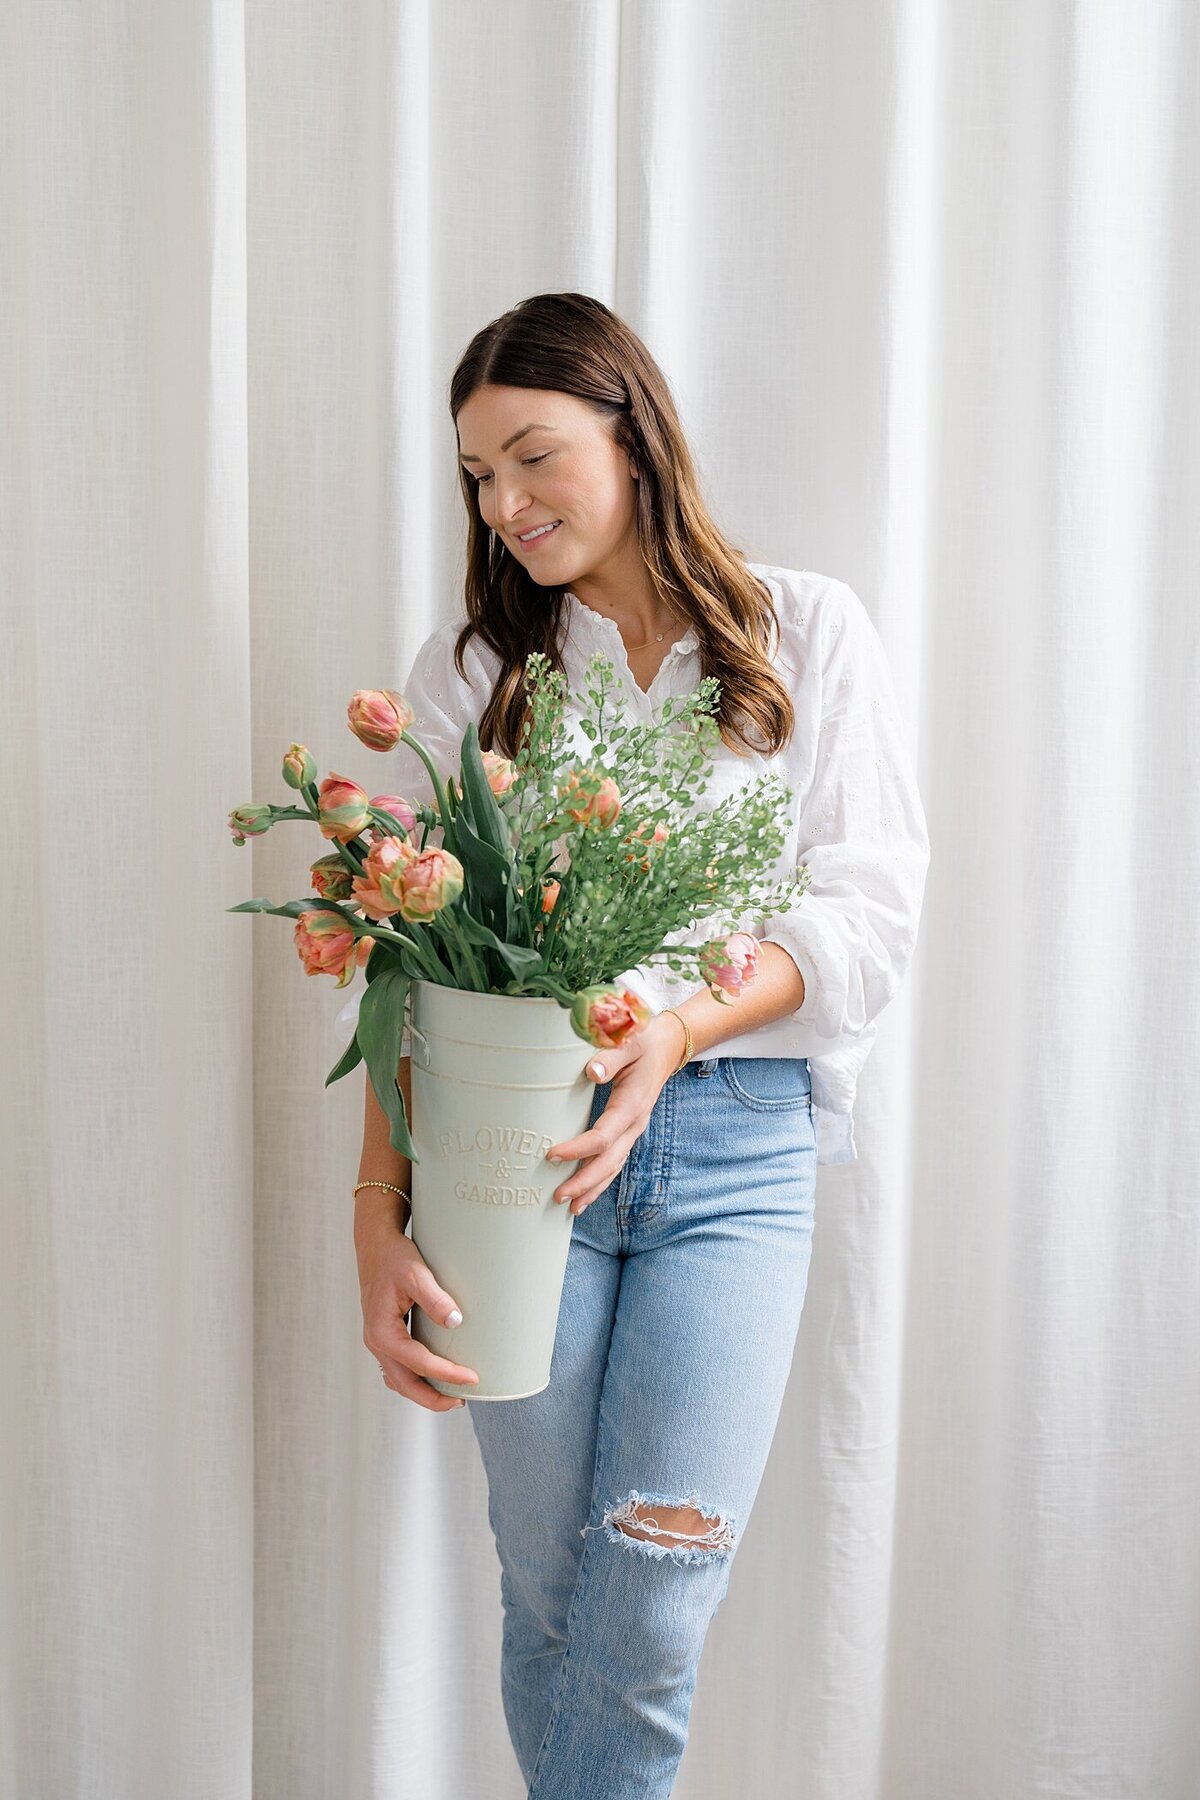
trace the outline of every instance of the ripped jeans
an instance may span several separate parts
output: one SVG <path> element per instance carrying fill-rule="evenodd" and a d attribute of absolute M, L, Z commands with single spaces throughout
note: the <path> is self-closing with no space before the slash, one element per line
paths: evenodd
<path fill-rule="evenodd" d="M 685 1745 L 699 1658 L 760 1484 L 788 1379 L 807 1282 L 814 1214 L 816 1148 L 808 1064 L 804 1058 L 695 1058 L 668 1079 L 622 1170 L 573 1224 L 549 1387 L 532 1396 L 503 1403 L 467 1402 L 488 1480 L 489 1516 L 500 1560 L 503 1615 L 501 1690 L 507 1725 L 531 1800 L 653 1800 L 671 1793 Z M 607 1103 L 612 1083 L 602 1083 L 593 1097 L 592 1122 Z"/>

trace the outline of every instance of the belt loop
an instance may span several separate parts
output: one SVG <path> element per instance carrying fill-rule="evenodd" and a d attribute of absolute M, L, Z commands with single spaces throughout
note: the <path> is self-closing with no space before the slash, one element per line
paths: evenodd
<path fill-rule="evenodd" d="M 697 1064 L 697 1077 L 710 1076 L 716 1070 L 719 1058 L 714 1057 L 700 1059 Z"/>

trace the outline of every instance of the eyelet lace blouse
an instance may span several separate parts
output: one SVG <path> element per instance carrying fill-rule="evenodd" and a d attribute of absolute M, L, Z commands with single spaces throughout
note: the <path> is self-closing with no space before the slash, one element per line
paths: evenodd
<path fill-rule="evenodd" d="M 773 883 L 794 877 L 799 861 L 809 866 L 811 883 L 794 910 L 765 917 L 744 914 L 733 926 L 786 949 L 805 979 L 805 1001 L 789 1015 L 719 1042 L 707 1055 L 807 1057 L 809 1063 L 818 1164 L 857 1161 L 853 1116 L 858 1077 L 878 1033 L 878 1016 L 896 993 L 915 948 L 930 852 L 926 821 L 890 670 L 880 638 L 861 600 L 848 585 L 829 576 L 759 563 L 747 564 L 771 591 L 781 626 L 774 664 L 787 683 L 797 719 L 790 743 L 775 758 L 715 745 L 713 775 L 702 804 L 712 804 L 768 768 L 778 768 L 792 791 L 790 838 L 769 877 Z M 453 647 L 461 621 L 442 624 L 424 641 L 400 690 L 417 714 L 412 728 L 441 770 L 455 769 L 465 725 L 482 717 L 499 667 L 494 653 L 474 637 L 464 651 L 467 681 L 454 668 Z M 567 592 L 562 653 L 569 686 L 568 722 L 578 723 L 587 659 L 598 650 L 611 659 L 631 717 L 646 722 L 660 719 L 664 700 L 693 692 L 703 673 L 694 626 L 669 648 L 647 692 L 635 683 L 616 622 Z M 618 978 L 641 995 L 654 1012 L 682 1001 L 697 985 L 655 964 L 633 967 Z M 397 747 L 395 771 L 379 784 L 417 803 L 434 804 L 424 763 L 406 746 Z M 336 1015 L 338 1041 L 348 1045 L 357 1019 L 360 986 Z M 712 921 L 671 934 L 667 944 L 698 944 L 717 933 Z M 401 1054 L 409 1054 L 411 1034 L 406 1029 Z M 577 733 L 582 753 L 591 746 Z"/>

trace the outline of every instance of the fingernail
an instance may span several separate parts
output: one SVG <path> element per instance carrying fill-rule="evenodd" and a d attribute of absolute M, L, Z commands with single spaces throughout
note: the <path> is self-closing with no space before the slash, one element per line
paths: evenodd
<path fill-rule="evenodd" d="M 605 1074 L 604 1064 L 597 1062 L 593 1062 L 590 1066 L 592 1074 L 597 1077 L 603 1079 Z"/>
<path fill-rule="evenodd" d="M 446 1325 L 452 1327 L 456 1327 L 462 1323 L 463 1315 L 459 1309 L 455 1308 L 450 1311 L 446 1318 Z"/>
<path fill-rule="evenodd" d="M 551 1154 L 547 1156 L 547 1161 L 553 1165 L 558 1166 L 565 1160 L 560 1156 Z"/>

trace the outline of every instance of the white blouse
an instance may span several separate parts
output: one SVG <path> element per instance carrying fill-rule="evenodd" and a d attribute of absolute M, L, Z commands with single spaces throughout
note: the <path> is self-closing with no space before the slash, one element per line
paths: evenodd
<path fill-rule="evenodd" d="M 701 804 L 711 804 L 773 767 L 793 790 L 790 838 L 768 878 L 772 884 L 795 878 L 797 862 L 808 864 L 811 883 L 794 910 L 766 917 L 744 914 L 732 926 L 785 947 L 805 979 L 805 1001 L 791 1014 L 728 1038 L 694 1056 L 803 1056 L 809 1060 L 818 1164 L 856 1161 L 853 1112 L 858 1076 L 876 1037 L 878 1015 L 895 995 L 914 950 L 930 853 L 926 822 L 888 663 L 880 638 L 862 602 L 848 585 L 831 577 L 759 563 L 746 565 L 773 593 L 781 634 L 773 664 L 786 681 L 795 709 L 795 728 L 789 744 L 774 758 L 716 743 L 712 777 Z M 441 624 L 423 643 L 400 690 L 416 712 L 412 728 L 441 770 L 456 770 L 462 734 L 469 720 L 480 721 L 499 668 L 497 656 L 475 636 L 464 651 L 465 683 L 453 665 L 453 645 L 462 621 Z M 578 729 L 586 663 L 597 650 L 609 657 L 633 719 L 658 722 L 665 699 L 693 692 L 703 674 L 694 626 L 671 646 L 646 693 L 634 681 L 618 626 L 567 591 L 562 652 L 569 688 L 566 719 L 584 756 L 591 746 Z M 642 964 L 617 978 L 640 993 L 654 1012 L 679 1002 L 700 985 L 656 964 Z M 377 788 L 432 806 L 432 789 L 423 762 L 401 744 Z M 359 985 L 336 1017 L 338 1041 L 350 1043 L 362 989 Z M 702 943 L 719 929 L 710 921 L 672 933 L 668 945 Z M 409 1054 L 411 1037 L 406 1029 L 401 1054 Z"/>

